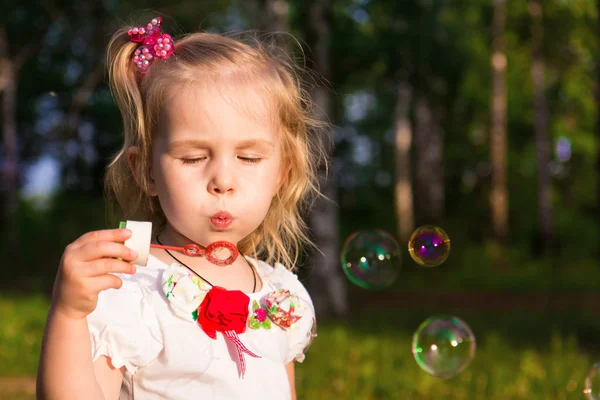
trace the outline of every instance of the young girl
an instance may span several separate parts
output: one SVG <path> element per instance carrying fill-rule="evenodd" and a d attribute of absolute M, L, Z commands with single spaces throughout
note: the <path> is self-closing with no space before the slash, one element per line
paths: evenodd
<path fill-rule="evenodd" d="M 153 221 L 153 243 L 181 247 L 194 243 L 202 247 L 221 240 L 236 244 L 240 254 L 231 265 L 217 266 L 203 257 L 152 247 L 146 266 L 132 264 L 138 255 L 123 244 L 132 234 L 127 228 L 88 232 L 67 246 L 60 263 L 43 343 L 38 376 L 38 399 L 295 399 L 293 361 L 301 361 L 315 334 L 314 312 L 309 295 L 292 271 L 302 245 L 309 243 L 300 214 L 305 211 L 307 200 L 318 194 L 316 171 L 323 154 L 313 133 L 320 125 L 309 117 L 309 103 L 293 69 L 261 47 L 216 34 L 196 33 L 175 40 L 161 31 L 161 18 L 155 18 L 145 27 L 125 29 L 115 34 L 108 48 L 109 80 L 124 121 L 124 145 L 107 169 L 107 191 L 115 197 L 127 220 Z"/>

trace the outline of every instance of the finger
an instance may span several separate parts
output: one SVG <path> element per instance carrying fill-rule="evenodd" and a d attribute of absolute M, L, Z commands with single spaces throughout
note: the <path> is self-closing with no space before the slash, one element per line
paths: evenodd
<path fill-rule="evenodd" d="M 129 229 L 122 228 L 120 229 L 114 229 L 100 230 L 89 232 L 83 235 L 76 240 L 72 244 L 76 247 L 81 247 L 85 245 L 90 243 L 102 241 L 117 242 L 123 242 L 129 238 L 132 234 Z"/>
<path fill-rule="evenodd" d="M 109 274 L 91 278 L 93 280 L 91 284 L 94 290 L 98 292 L 112 288 L 117 289 L 121 288 L 123 284 L 123 280 L 119 277 L 115 275 Z"/>
<path fill-rule="evenodd" d="M 137 257 L 137 253 L 133 250 L 120 243 L 105 241 L 98 242 L 91 242 L 81 247 L 77 250 L 80 261 L 91 261 L 103 258 L 109 258 L 113 257 L 122 259 L 126 261 L 134 261 Z"/>
<path fill-rule="evenodd" d="M 135 273 L 136 269 L 134 265 L 124 261 L 116 259 L 108 258 L 103 258 L 85 264 L 85 275 L 89 277 L 95 277 L 105 275 L 111 273 L 120 273 L 131 274 Z"/>

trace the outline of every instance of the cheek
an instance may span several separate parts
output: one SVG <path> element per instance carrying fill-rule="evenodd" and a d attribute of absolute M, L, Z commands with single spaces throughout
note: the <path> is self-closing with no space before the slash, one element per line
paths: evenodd
<path fill-rule="evenodd" d="M 194 188 L 199 187 L 199 185 L 189 185 L 191 178 L 185 168 L 181 168 L 175 164 L 174 160 L 160 160 L 157 168 L 154 174 L 156 188 L 161 203 L 173 203 L 177 204 L 193 196 L 192 192 Z"/>
<path fill-rule="evenodd" d="M 242 202 L 245 206 L 247 210 L 252 210 L 252 212 L 247 215 L 254 221 L 259 222 L 263 220 L 269 209 L 273 198 L 271 194 L 273 190 L 271 187 L 266 187 L 265 185 L 261 185 L 260 189 L 256 186 L 251 190 L 249 190 L 247 195 L 241 197 L 243 198 Z"/>
<path fill-rule="evenodd" d="M 159 159 L 158 168 L 155 174 L 157 176 L 157 180 L 161 181 L 163 185 L 172 188 L 180 186 L 186 186 L 186 182 L 191 182 L 191 179 L 198 180 L 197 168 L 186 166 L 184 165 L 178 160 L 166 156 Z"/>
<path fill-rule="evenodd" d="M 276 170 L 267 170 L 241 177 L 240 182 L 243 188 L 244 196 L 241 196 L 248 201 L 252 200 L 253 203 L 269 203 L 275 194 L 278 186 L 278 176 Z"/>

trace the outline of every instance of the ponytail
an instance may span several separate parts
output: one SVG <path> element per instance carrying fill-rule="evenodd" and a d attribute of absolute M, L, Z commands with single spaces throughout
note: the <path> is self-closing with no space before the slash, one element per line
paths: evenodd
<path fill-rule="evenodd" d="M 105 179 L 105 192 L 110 203 L 114 200 L 118 203 L 125 218 L 131 219 L 135 218 L 146 219 L 156 211 L 156 202 L 146 194 L 148 189 L 147 172 L 150 166 L 148 161 L 151 150 L 151 132 L 148 131 L 142 94 L 140 90 L 140 78 L 133 63 L 133 55 L 139 44 L 129 41 L 126 27 L 114 34 L 108 46 L 107 55 L 107 64 L 110 90 L 115 99 L 123 119 L 124 129 L 124 135 L 123 146 L 115 156 L 107 168 Z M 138 155 L 136 159 L 136 172 L 138 185 L 132 184 L 135 180 L 127 159 L 127 149 L 131 146 L 136 146 L 138 150 Z"/>

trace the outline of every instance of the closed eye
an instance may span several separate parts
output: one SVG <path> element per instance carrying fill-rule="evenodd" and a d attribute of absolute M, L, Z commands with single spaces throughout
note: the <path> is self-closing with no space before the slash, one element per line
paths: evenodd
<path fill-rule="evenodd" d="M 256 164 L 263 160 L 261 159 L 263 158 L 253 157 L 246 157 L 238 156 L 238 160 L 239 159 L 246 163 L 252 164 Z"/>
<path fill-rule="evenodd" d="M 184 164 L 195 164 L 202 161 L 206 159 L 206 157 L 200 157 L 196 158 L 181 158 L 181 162 Z"/>

